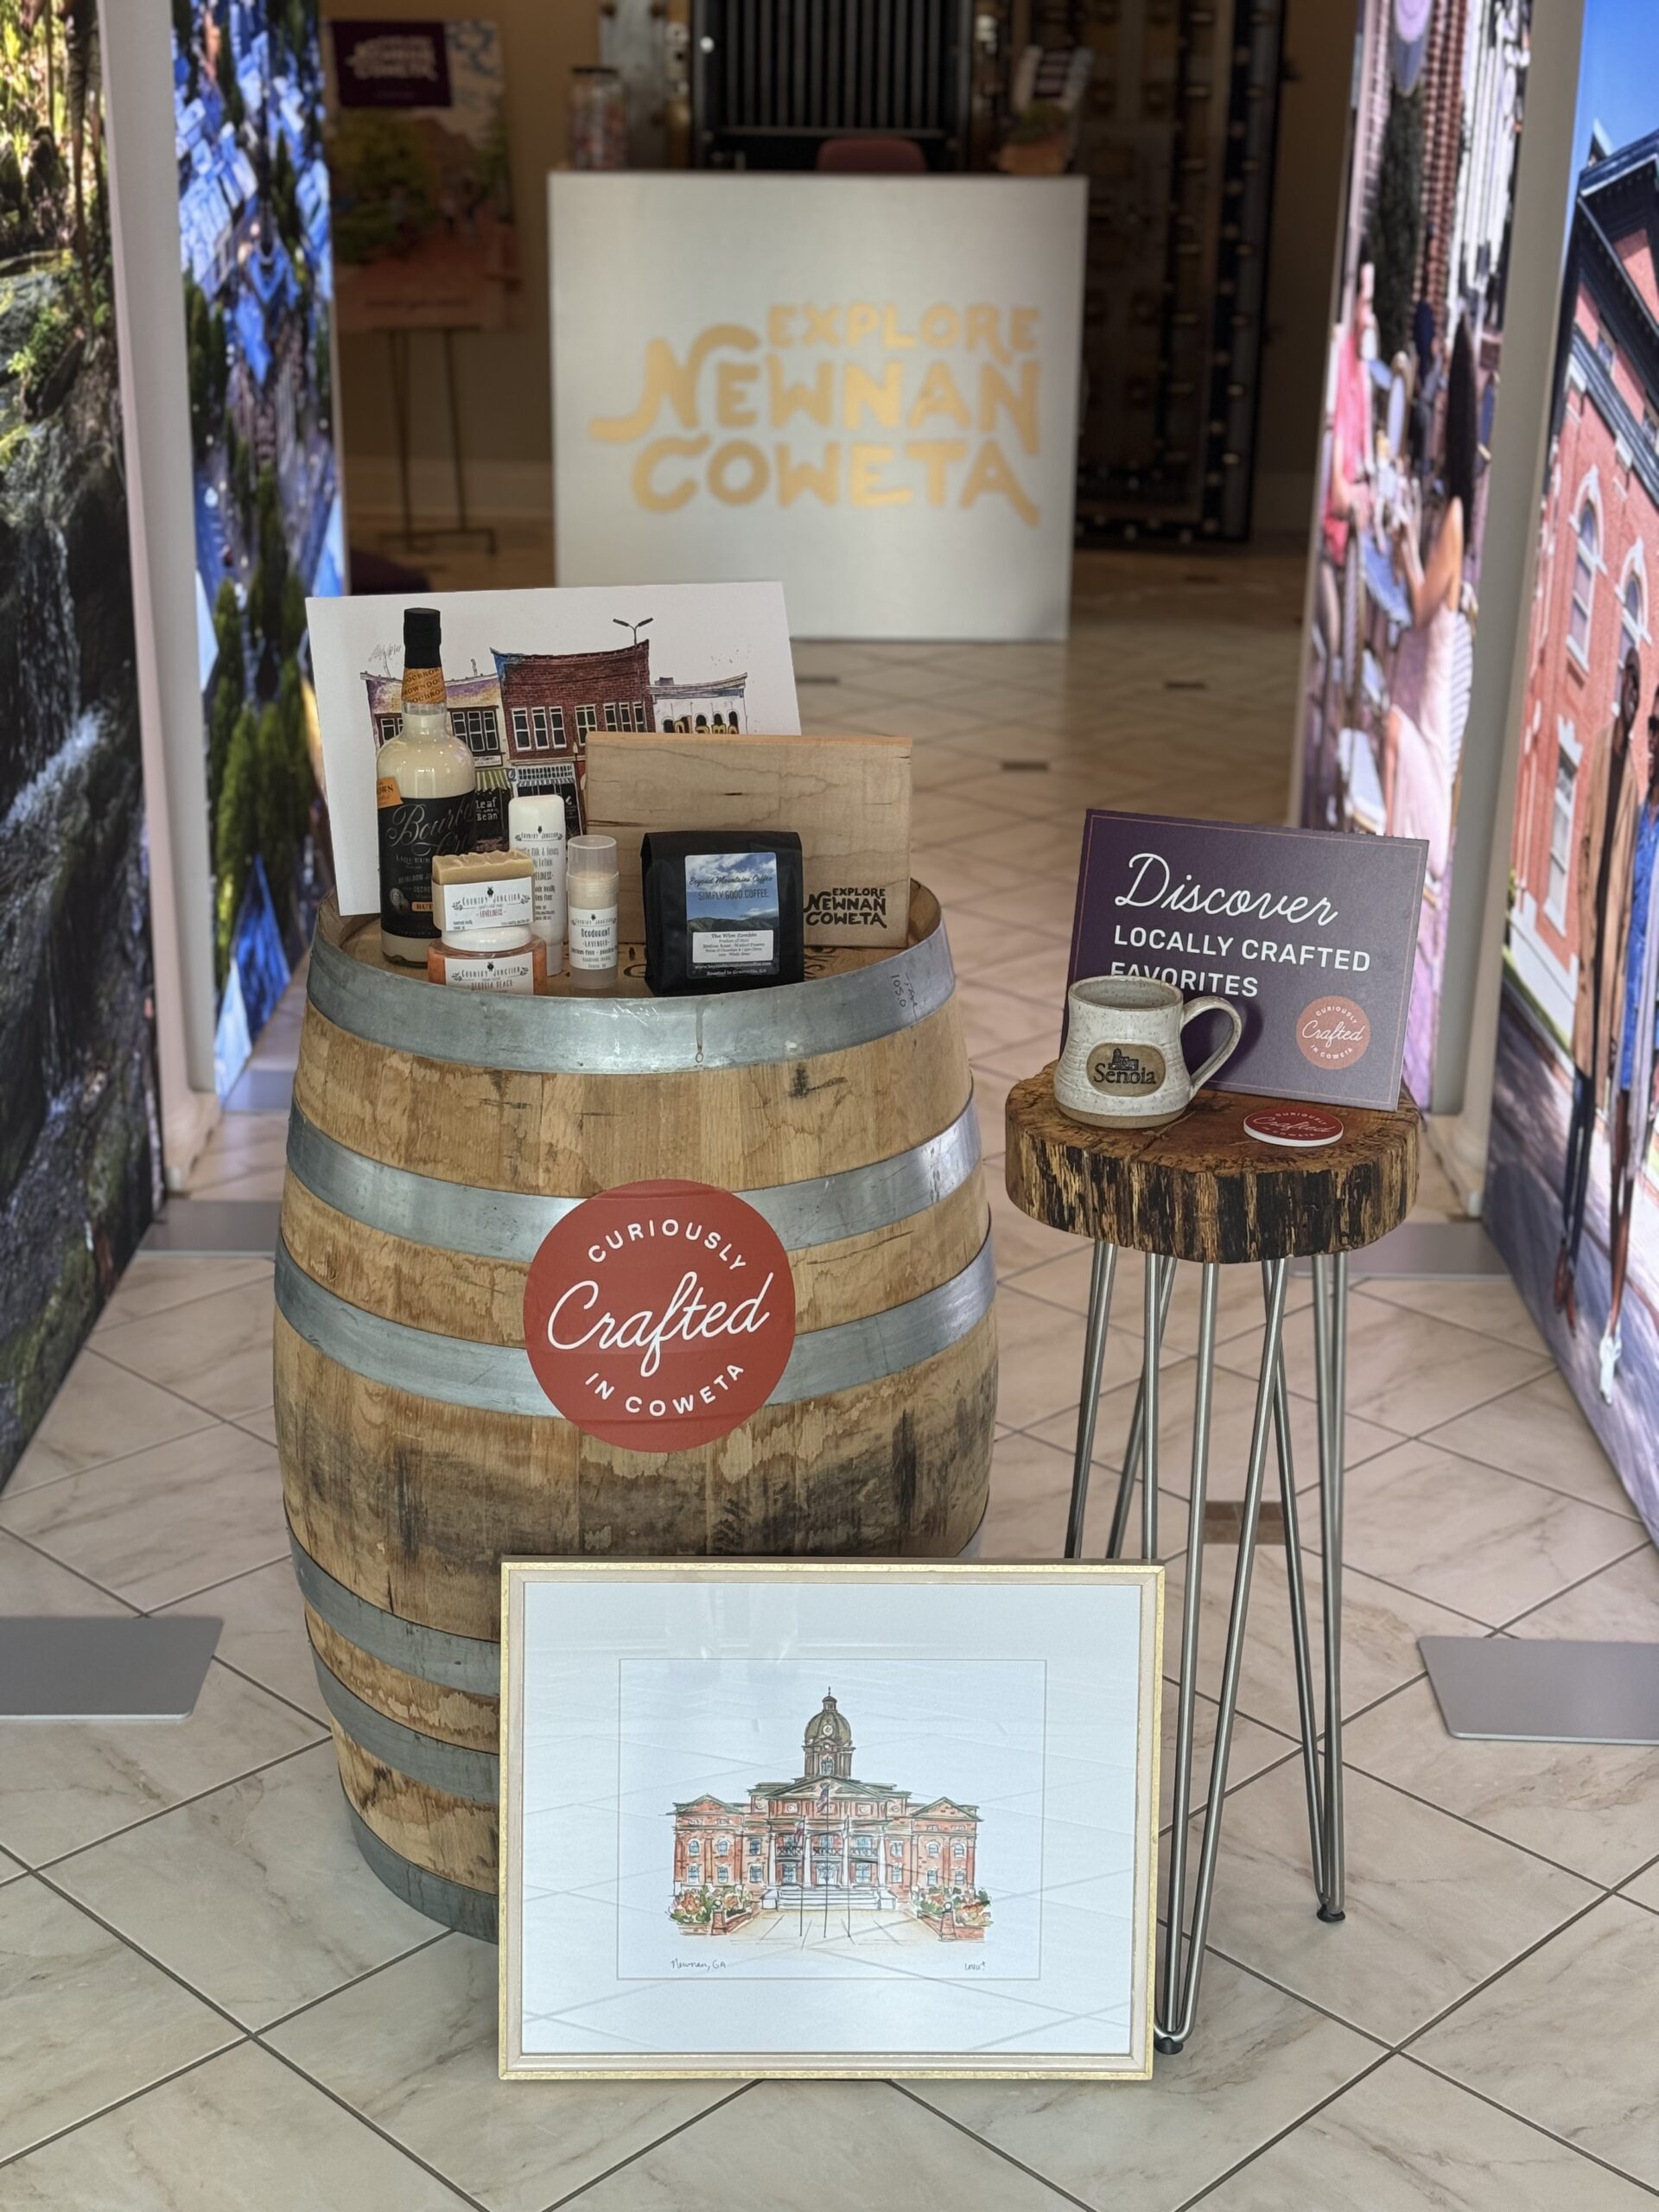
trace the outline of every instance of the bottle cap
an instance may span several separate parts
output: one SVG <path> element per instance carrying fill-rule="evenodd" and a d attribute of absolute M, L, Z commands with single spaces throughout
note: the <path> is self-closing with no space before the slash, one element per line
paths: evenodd
<path fill-rule="evenodd" d="M 404 615 L 404 669 L 441 667 L 441 616 L 438 610 L 429 607 L 407 607 Z"/>
<path fill-rule="evenodd" d="M 530 948 L 531 931 L 527 924 L 443 931 L 440 941 L 447 950 L 463 956 L 509 954 Z"/>
<path fill-rule="evenodd" d="M 617 842 L 614 836 L 603 833 L 585 833 L 569 840 L 568 847 L 568 865 L 570 874 L 605 874 L 617 872 Z"/>

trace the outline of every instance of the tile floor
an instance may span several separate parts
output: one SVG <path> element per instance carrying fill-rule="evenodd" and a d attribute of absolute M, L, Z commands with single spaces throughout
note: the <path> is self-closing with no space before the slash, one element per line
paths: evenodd
<path fill-rule="evenodd" d="M 1199 2031 L 1145 2088 L 1005 2084 L 513 2087 L 494 2080 L 494 1954 L 397 1904 L 361 1866 L 346 1829 L 283 1542 L 270 1411 L 269 1265 L 143 1257 L 134 1265 L 0 1503 L 0 1611 L 213 1611 L 226 1624 L 200 1707 L 183 1728 L 0 1729 L 0 2207 L 73 2212 L 725 2212 L 728 2206 L 1145 2212 L 1631 2212 L 1659 2197 L 1653 1989 L 1659 1981 L 1659 1751 L 1458 1745 L 1445 1737 L 1415 1650 L 1423 1632 L 1659 1637 L 1659 1560 L 1506 1282 L 1365 1282 L 1352 1300 L 1345 1690 L 1350 1721 L 1350 1916 L 1335 1929 L 1313 1918 L 1291 1698 L 1282 1554 L 1259 1564 Z M 944 898 L 976 1063 L 997 1241 L 1002 1373 L 988 1555 L 1055 1556 L 1063 1535 L 1088 1262 L 1076 1246 L 1025 1221 L 1000 1194 L 1002 1091 L 1051 1054 L 1064 976 L 1078 810 L 1088 800 L 1270 820 L 1284 804 L 1300 587 L 1299 561 L 1085 559 L 1070 647 L 802 646 L 798 658 L 808 729 L 907 731 L 916 737 L 918 870 Z M 1255 1281 L 1228 1281 L 1216 1397 L 1215 1494 L 1236 1493 L 1259 1319 Z M 1184 1285 L 1170 1320 L 1160 1546 L 1183 1548 L 1195 1298 Z M 192 1183 L 218 1198 L 280 1194 L 283 1116 L 228 1116 Z M 1120 1284 L 1099 1433 L 1103 1471 L 1125 1422 L 1138 1353 L 1138 1282 Z M 1294 1286 L 1289 1338 L 1300 1469 L 1313 1470 L 1306 1290 Z M 1200 1649 L 1213 1688 L 1233 1554 L 1207 1548 Z M 297 1014 L 286 1008 L 263 1044 L 262 1068 L 291 1066 Z M 1427 1166 L 1421 1210 L 1446 1211 L 1450 1192 Z M 1110 1483 L 1102 1471 L 1089 1534 L 1100 1545 Z"/>

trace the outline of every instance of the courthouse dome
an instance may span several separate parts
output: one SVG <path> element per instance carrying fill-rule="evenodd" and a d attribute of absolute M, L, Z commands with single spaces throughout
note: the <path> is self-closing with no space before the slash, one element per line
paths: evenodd
<path fill-rule="evenodd" d="M 819 1711 L 808 1722 L 804 1734 L 804 1772 L 809 1776 L 850 1776 L 853 1739 L 850 1724 L 841 1712 L 832 1692 L 827 1690 Z"/>

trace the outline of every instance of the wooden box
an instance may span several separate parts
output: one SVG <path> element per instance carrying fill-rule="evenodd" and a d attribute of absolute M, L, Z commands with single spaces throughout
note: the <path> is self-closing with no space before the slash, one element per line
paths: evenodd
<path fill-rule="evenodd" d="M 642 836 L 652 830 L 793 830 L 802 841 L 805 897 L 805 941 L 809 945 L 890 947 L 906 943 L 910 893 L 911 744 L 908 739 L 875 736 L 766 737 L 742 734 L 625 734 L 594 731 L 588 738 L 585 813 L 589 827 L 617 836 L 620 879 L 619 927 L 622 943 L 644 942 L 639 850 Z"/>

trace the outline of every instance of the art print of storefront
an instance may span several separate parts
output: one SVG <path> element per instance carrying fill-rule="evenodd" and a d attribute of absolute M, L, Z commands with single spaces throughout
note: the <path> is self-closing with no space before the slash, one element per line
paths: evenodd
<path fill-rule="evenodd" d="M 943 1797 L 916 1806 L 910 1790 L 854 1777 L 852 1731 L 830 1692 L 804 1731 L 802 1773 L 791 1782 L 755 1783 L 745 1802 L 722 1801 L 710 1793 L 674 1806 L 674 1881 L 676 1891 L 742 1887 L 758 1906 L 792 1904 L 803 1895 L 872 1908 L 905 1904 L 934 1889 L 974 1889 L 979 1816 L 976 1807 Z"/>

